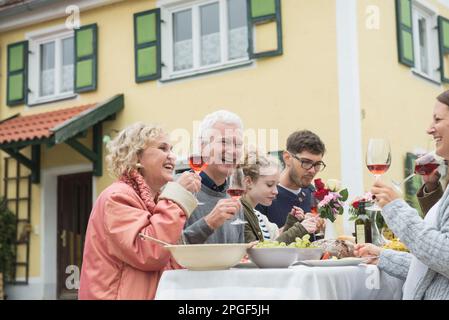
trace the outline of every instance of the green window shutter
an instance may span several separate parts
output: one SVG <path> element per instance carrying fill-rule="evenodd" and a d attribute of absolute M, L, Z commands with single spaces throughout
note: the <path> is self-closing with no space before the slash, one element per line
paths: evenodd
<path fill-rule="evenodd" d="M 149 10 L 150 11 L 141 12 L 134 14 L 134 39 L 135 43 L 134 47 L 135 55 L 135 81 L 138 83 L 158 79 L 161 77 L 161 46 L 160 25 L 161 21 L 160 16 L 160 8 Z"/>
<path fill-rule="evenodd" d="M 7 50 L 7 106 L 13 106 L 23 104 L 27 102 L 28 84 L 28 41 L 22 41 L 24 42 L 19 42 L 8 45 Z"/>
<path fill-rule="evenodd" d="M 413 26 L 412 9 L 412 5 L 411 0 L 396 0 L 396 9 L 397 31 L 398 55 L 399 62 L 410 67 L 414 67 L 414 56 L 413 33 Z"/>
<path fill-rule="evenodd" d="M 97 24 L 90 24 L 92 25 L 87 25 L 75 30 L 75 43 L 74 47 L 75 53 L 75 70 L 74 74 L 75 92 L 79 93 L 83 92 L 94 91 L 97 89 L 97 71 L 98 65 L 97 60 L 98 40 L 97 35 L 98 29 Z"/>
<path fill-rule="evenodd" d="M 282 33 L 281 6 L 279 0 L 247 0 L 248 32 L 249 56 L 251 59 L 281 55 L 283 54 Z M 271 23 L 276 22 L 276 36 L 277 48 L 272 50 L 259 52 L 255 52 L 254 43 L 254 33 L 256 25 L 268 23 Z"/>
<path fill-rule="evenodd" d="M 445 58 L 449 58 L 449 20 L 439 15 L 438 20 L 439 41 L 440 61 L 440 67 L 441 81 L 449 84 L 449 74 L 446 74 L 446 71 L 448 71 L 449 65 L 445 65 Z"/>

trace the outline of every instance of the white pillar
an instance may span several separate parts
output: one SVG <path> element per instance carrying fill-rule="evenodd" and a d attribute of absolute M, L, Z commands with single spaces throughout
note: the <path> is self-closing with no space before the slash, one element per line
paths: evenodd
<path fill-rule="evenodd" d="M 348 204 L 356 196 L 363 194 L 363 165 L 361 121 L 360 92 L 357 22 L 357 0 L 336 0 L 336 19 L 337 41 L 338 73 L 339 97 L 340 144 L 341 160 L 341 175 L 342 185 L 347 187 L 349 192 Z M 353 223 L 348 221 L 348 206 L 347 204 L 344 217 L 344 230 L 345 234 L 351 234 L 354 229 Z"/>

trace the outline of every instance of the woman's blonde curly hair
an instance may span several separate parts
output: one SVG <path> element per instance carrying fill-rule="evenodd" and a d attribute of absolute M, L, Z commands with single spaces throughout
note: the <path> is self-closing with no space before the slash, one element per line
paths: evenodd
<path fill-rule="evenodd" d="M 238 167 L 242 168 L 244 176 L 249 176 L 255 183 L 259 177 L 264 175 L 264 169 L 275 168 L 280 168 L 280 164 L 277 158 L 273 157 L 274 156 L 262 154 L 256 151 L 248 151 L 245 155 L 243 164 Z"/>
<path fill-rule="evenodd" d="M 142 122 L 137 122 L 125 128 L 112 140 L 106 146 L 108 153 L 106 159 L 108 170 L 112 176 L 119 177 L 133 169 L 135 169 L 138 162 L 138 158 L 142 151 L 144 150 L 159 137 L 166 133 L 161 127 L 154 125 L 148 125 Z"/>

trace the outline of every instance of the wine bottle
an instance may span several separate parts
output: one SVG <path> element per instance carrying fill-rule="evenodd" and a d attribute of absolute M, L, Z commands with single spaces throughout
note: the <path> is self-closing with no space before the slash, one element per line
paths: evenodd
<path fill-rule="evenodd" d="M 356 241 L 358 244 L 367 243 L 372 243 L 372 237 L 371 222 L 367 214 L 366 215 L 365 204 L 364 202 L 360 202 L 359 205 L 359 212 L 358 217 L 355 221 L 355 225 Z"/>

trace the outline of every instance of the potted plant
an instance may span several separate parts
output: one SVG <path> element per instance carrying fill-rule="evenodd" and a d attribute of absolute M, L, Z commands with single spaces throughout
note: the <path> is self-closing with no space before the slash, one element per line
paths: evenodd
<path fill-rule="evenodd" d="M 12 272 L 14 267 L 15 259 L 15 252 L 16 230 L 16 218 L 15 214 L 10 211 L 7 206 L 7 203 L 4 198 L 0 198 L 0 280 L 0 299 L 3 299 L 3 286 L 6 280 L 11 279 Z"/>

